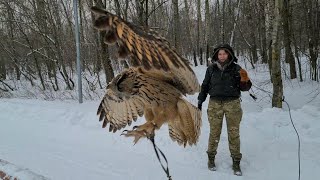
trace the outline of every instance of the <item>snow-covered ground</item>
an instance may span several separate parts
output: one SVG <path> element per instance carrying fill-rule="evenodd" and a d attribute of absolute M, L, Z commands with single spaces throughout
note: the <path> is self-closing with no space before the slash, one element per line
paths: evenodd
<path fill-rule="evenodd" d="M 133 147 L 132 138 L 120 137 L 120 132 L 113 134 L 102 128 L 96 115 L 99 100 L 89 101 L 79 104 L 75 101 L 49 101 L 30 99 L 0 99 L 0 158 L 14 164 L 18 167 L 26 168 L 51 179 L 82 180 L 103 180 L 107 179 L 114 180 L 159 180 L 167 179 L 156 157 L 151 143 L 144 139 Z M 298 146 L 297 137 L 290 121 L 288 108 L 285 103 L 283 109 L 271 108 L 271 100 L 268 92 L 272 92 L 268 73 L 265 66 L 257 66 L 256 70 L 250 70 L 249 74 L 255 85 L 253 89 L 259 100 L 255 101 L 245 92 L 242 96 L 242 106 L 244 113 L 241 125 L 241 147 L 243 158 L 241 165 L 243 172 L 243 177 L 234 176 L 231 167 L 232 163 L 229 151 L 226 129 L 224 125 L 216 159 L 217 171 L 213 173 L 207 169 L 207 158 L 206 151 L 209 131 L 206 111 L 203 111 L 203 123 L 201 136 L 197 146 L 183 148 L 170 140 L 166 126 L 157 132 L 155 141 L 159 147 L 165 154 L 169 162 L 170 173 L 173 180 L 202 180 L 209 179 L 230 180 L 235 179 L 258 180 L 298 179 Z M 303 82 L 284 80 L 285 99 L 290 104 L 293 121 L 300 135 L 301 145 L 301 180 L 316 180 L 316 174 L 320 167 L 320 95 L 315 97 L 315 93 L 319 90 L 319 84 L 309 81 Z M 201 83 L 204 77 L 206 66 L 200 66 L 195 69 Z M 0 166 L 0 170 L 10 171 L 11 175 L 20 174 L 5 166 Z M 197 95 L 187 97 L 190 102 L 197 104 Z M 37 179 L 25 173 L 23 179 Z M 203 109 L 207 110 L 208 100 L 203 104 Z M 136 123 L 141 124 L 142 118 Z"/>

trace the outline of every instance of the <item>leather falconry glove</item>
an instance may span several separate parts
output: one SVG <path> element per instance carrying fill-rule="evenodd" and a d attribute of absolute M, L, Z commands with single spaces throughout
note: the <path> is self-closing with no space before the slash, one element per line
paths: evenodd
<path fill-rule="evenodd" d="M 239 73 L 240 73 L 241 80 L 239 81 L 246 82 L 250 80 L 247 73 L 244 69 L 240 69 Z"/>

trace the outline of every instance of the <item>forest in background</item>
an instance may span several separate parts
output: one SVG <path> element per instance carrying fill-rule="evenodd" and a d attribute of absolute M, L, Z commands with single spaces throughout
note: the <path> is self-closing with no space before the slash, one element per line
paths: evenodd
<path fill-rule="evenodd" d="M 270 79 L 273 84 L 273 106 L 279 107 L 283 92 L 281 73 L 284 69 L 283 64 L 288 64 L 288 78 L 304 81 L 306 77 L 318 83 L 320 75 L 319 55 L 320 45 L 320 0 L 197 0 L 78 0 L 79 6 L 80 37 L 81 57 L 84 83 L 88 84 L 92 90 L 101 89 L 120 71 L 127 66 L 125 61 L 120 62 L 116 59 L 117 53 L 116 49 L 103 43 L 104 32 L 99 32 L 93 28 L 92 23 L 94 17 L 89 8 L 96 5 L 107 10 L 134 24 L 154 29 L 164 36 L 179 53 L 188 59 L 194 66 L 208 64 L 208 59 L 211 55 L 214 47 L 219 44 L 228 43 L 232 45 L 238 56 L 245 56 L 252 69 L 258 64 L 267 64 L 270 71 Z M 0 92 L 9 92 L 18 89 L 10 83 L 25 80 L 32 86 L 38 85 L 41 90 L 59 91 L 76 89 L 76 51 L 73 6 L 73 0 L 0 0 Z M 302 71 L 301 56 L 308 59 L 306 76 Z M 97 78 L 90 79 L 88 75 Z"/>

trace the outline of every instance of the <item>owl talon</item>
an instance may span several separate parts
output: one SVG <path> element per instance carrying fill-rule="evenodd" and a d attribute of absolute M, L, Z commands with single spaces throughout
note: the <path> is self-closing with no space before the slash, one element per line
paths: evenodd
<path fill-rule="evenodd" d="M 139 131 L 137 130 L 124 130 L 121 135 L 124 135 L 126 137 L 134 137 L 134 146 L 141 138 L 146 137 L 147 137 L 147 133 L 143 130 Z"/>
<path fill-rule="evenodd" d="M 120 137 L 122 135 L 127 135 L 128 134 L 128 130 L 123 130 L 121 134 L 120 133 Z"/>

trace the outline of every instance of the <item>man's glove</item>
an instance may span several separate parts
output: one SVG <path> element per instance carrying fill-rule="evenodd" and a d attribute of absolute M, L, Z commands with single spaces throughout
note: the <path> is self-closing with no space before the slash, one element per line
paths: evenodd
<path fill-rule="evenodd" d="M 250 80 L 247 73 L 244 69 L 240 69 L 239 73 L 240 73 L 241 80 L 239 81 L 246 82 Z"/>
<path fill-rule="evenodd" d="M 202 102 L 198 102 L 198 109 L 201 110 L 202 110 Z"/>

